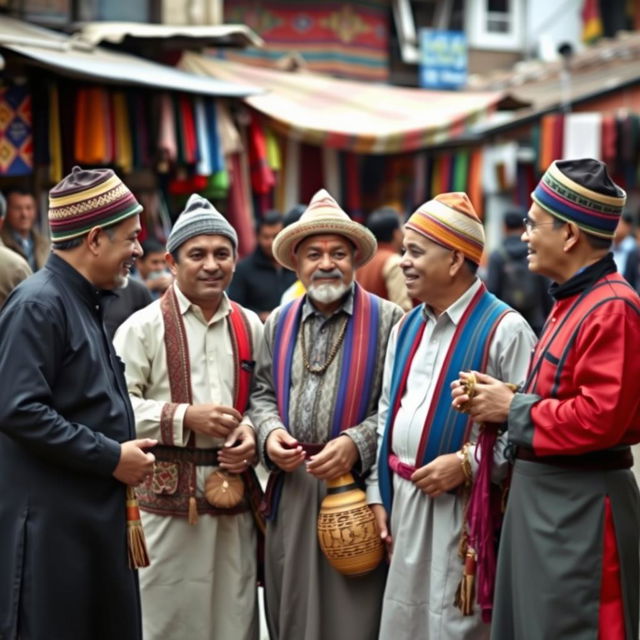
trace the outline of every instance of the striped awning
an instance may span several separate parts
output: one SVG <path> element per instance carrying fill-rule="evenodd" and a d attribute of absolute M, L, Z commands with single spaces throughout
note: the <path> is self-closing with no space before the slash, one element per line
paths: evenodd
<path fill-rule="evenodd" d="M 221 80 L 246 84 L 263 89 L 264 93 L 244 98 L 245 102 L 268 118 L 269 125 L 279 133 L 306 143 L 367 154 L 380 154 L 404 152 L 441 144 L 463 133 L 472 125 L 480 121 L 496 108 L 505 97 L 503 92 L 470 92 L 434 91 L 344 80 L 307 72 L 286 72 L 256 67 L 188 52 L 183 55 L 179 66 L 186 71 L 215 77 Z"/>

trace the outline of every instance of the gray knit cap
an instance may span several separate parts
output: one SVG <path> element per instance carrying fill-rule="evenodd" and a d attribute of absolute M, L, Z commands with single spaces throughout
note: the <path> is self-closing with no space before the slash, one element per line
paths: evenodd
<path fill-rule="evenodd" d="M 200 235 L 222 235 L 231 241 L 235 252 L 237 250 L 238 240 L 236 232 L 223 215 L 217 211 L 209 201 L 197 194 L 191 194 L 185 208 L 176 221 L 168 237 L 166 246 L 167 251 L 171 253 L 192 237 Z"/>

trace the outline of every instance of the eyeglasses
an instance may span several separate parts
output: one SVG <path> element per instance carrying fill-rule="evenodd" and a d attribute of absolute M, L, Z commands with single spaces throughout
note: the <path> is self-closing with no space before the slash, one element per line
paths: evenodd
<path fill-rule="evenodd" d="M 555 225 L 556 223 L 555 221 L 545 222 L 537 222 L 527 217 L 526 217 L 521 220 L 528 234 L 529 233 L 538 227 L 548 225 Z"/>

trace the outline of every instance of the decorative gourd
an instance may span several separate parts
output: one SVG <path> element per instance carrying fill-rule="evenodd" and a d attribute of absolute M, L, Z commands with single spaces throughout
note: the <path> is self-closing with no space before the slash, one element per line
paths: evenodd
<path fill-rule="evenodd" d="M 359 576 L 370 572 L 378 566 L 383 557 L 383 546 L 374 515 L 367 503 L 365 493 L 357 486 L 352 475 L 349 473 L 327 482 L 328 489 L 327 495 L 322 502 L 317 522 L 318 537 L 320 546 L 332 567 L 347 576 Z"/>
<path fill-rule="evenodd" d="M 207 501 L 214 507 L 228 509 L 237 506 L 243 498 L 244 494 L 244 483 L 241 474 L 233 474 L 220 470 L 215 470 L 205 480 L 204 494 Z"/>

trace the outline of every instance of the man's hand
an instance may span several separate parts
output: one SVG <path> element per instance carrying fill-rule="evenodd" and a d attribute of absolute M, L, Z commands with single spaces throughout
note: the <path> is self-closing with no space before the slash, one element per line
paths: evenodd
<path fill-rule="evenodd" d="M 473 372 L 476 379 L 474 396 L 470 399 L 463 386 L 458 380 L 451 383 L 453 403 L 454 408 L 458 409 L 468 401 L 469 413 L 476 422 L 499 423 L 507 422 L 510 406 L 514 396 L 514 391 L 505 383 L 483 373 Z M 464 381 L 469 378 L 469 374 L 465 372 L 460 372 L 460 379 Z"/>
<path fill-rule="evenodd" d="M 265 445 L 266 452 L 272 462 L 282 470 L 288 472 L 292 471 L 300 465 L 305 459 L 305 453 L 303 449 L 293 437 L 284 428 L 277 428 L 268 435 Z"/>
<path fill-rule="evenodd" d="M 193 431 L 212 437 L 220 437 L 227 438 L 238 426 L 243 416 L 234 408 L 221 405 L 209 404 L 195 404 L 189 406 L 186 411 L 184 417 L 184 426 Z"/>
<path fill-rule="evenodd" d="M 387 562 L 390 562 L 393 551 L 393 540 L 388 527 L 388 516 L 385 507 L 381 504 L 371 504 L 370 507 L 375 516 L 377 525 L 381 540 L 383 541 L 386 551 Z"/>
<path fill-rule="evenodd" d="M 327 443 L 323 449 L 317 454 L 311 457 L 307 465 L 307 471 L 319 479 L 324 480 L 331 480 L 351 471 L 354 465 L 359 460 L 359 454 L 356 446 L 352 439 L 345 435 L 341 435 Z"/>
<path fill-rule="evenodd" d="M 157 444 L 157 440 L 145 438 L 121 443 L 120 459 L 117 466 L 113 472 L 113 476 L 118 480 L 126 485 L 135 486 L 139 485 L 148 476 L 152 474 L 155 460 L 155 455 L 144 450 L 150 448 Z"/>
<path fill-rule="evenodd" d="M 256 445 L 255 434 L 253 430 L 249 425 L 243 424 L 236 428 L 228 437 L 218 455 L 219 465 L 222 468 L 232 473 L 242 473 L 250 466 L 254 464 L 256 455 Z"/>
<path fill-rule="evenodd" d="M 463 483 L 465 479 L 461 461 L 455 453 L 438 456 L 438 457 L 428 464 L 417 469 L 411 476 L 411 480 L 419 489 L 432 498 L 457 487 Z"/>

